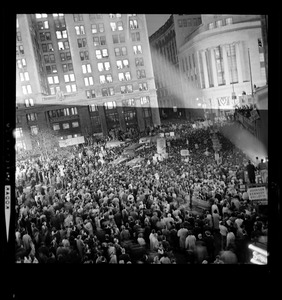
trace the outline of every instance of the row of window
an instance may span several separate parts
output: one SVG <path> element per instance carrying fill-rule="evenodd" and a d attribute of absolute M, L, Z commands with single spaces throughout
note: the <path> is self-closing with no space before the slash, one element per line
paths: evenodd
<path fill-rule="evenodd" d="M 73 18 L 74 22 L 76 22 L 83 21 L 83 14 L 73 14 Z M 90 20 L 101 19 L 103 18 L 103 15 L 101 14 L 89 14 L 89 16 Z M 48 14 L 35 14 L 36 19 L 47 18 L 48 16 Z M 108 14 L 109 16 L 109 18 L 121 18 L 121 14 Z M 64 14 L 54 13 L 53 14 L 53 18 L 57 18 L 64 17 Z M 129 17 L 133 16 L 133 17 L 137 15 L 135 14 L 128 14 Z"/>
<path fill-rule="evenodd" d="M 211 29 L 221 27 L 225 25 L 228 25 L 233 23 L 233 19 L 231 18 L 227 18 L 224 20 L 225 19 L 221 20 L 217 20 L 216 22 L 212 22 L 208 24 L 208 28 Z"/>
<path fill-rule="evenodd" d="M 184 27 L 197 26 L 201 24 L 201 18 L 189 18 L 187 19 L 179 19 L 178 22 L 178 26 L 180 27 Z"/>
<path fill-rule="evenodd" d="M 68 108 L 64 108 L 62 109 L 52 110 L 48 111 L 47 113 L 50 119 L 51 118 L 55 118 L 59 117 L 68 116 L 78 115 L 78 112 L 77 107 L 72 107 Z"/>
<path fill-rule="evenodd" d="M 69 123 L 70 122 L 60 123 L 62 124 L 58 123 L 53 123 L 52 126 L 54 131 L 57 131 L 61 129 L 67 130 L 65 129 L 70 129 L 70 127 L 75 128 L 79 127 L 79 123 L 78 121 L 74 121 Z"/>

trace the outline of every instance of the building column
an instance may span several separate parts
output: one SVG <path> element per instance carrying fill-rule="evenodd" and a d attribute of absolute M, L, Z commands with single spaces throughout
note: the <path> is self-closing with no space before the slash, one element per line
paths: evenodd
<path fill-rule="evenodd" d="M 142 133 L 145 129 L 145 124 L 144 120 L 143 113 L 140 101 L 140 98 L 136 98 L 138 99 L 135 99 L 136 105 L 137 122 L 138 124 L 139 129 Z"/>
<path fill-rule="evenodd" d="M 118 115 L 119 117 L 120 129 L 124 132 L 126 132 L 126 125 L 124 117 L 123 107 L 118 105 L 117 108 Z"/>
<path fill-rule="evenodd" d="M 228 65 L 228 61 L 227 57 L 226 46 L 224 45 L 221 46 L 222 52 L 224 68 L 224 72 L 225 82 L 226 85 L 230 85 L 230 77 Z"/>
<path fill-rule="evenodd" d="M 236 43 L 235 46 L 236 61 L 238 76 L 238 83 L 243 83 L 243 78 L 242 67 L 241 52 L 239 46 L 240 43 Z"/>
<path fill-rule="evenodd" d="M 214 50 L 213 48 L 209 49 L 211 58 L 212 73 L 214 86 L 215 87 L 219 86 L 218 85 L 217 66 L 216 68 L 216 66 L 215 55 Z"/>
<path fill-rule="evenodd" d="M 196 57 L 198 68 L 198 73 L 200 84 L 200 88 L 203 88 L 203 84 L 204 80 L 202 77 L 200 63 L 200 53 L 198 50 L 196 53 Z"/>
<path fill-rule="evenodd" d="M 106 120 L 105 111 L 105 109 L 103 105 L 98 105 L 99 116 L 100 118 L 102 131 L 104 136 L 108 136 L 108 128 Z"/>
<path fill-rule="evenodd" d="M 201 52 L 203 64 L 204 77 L 205 83 L 205 88 L 209 88 L 210 87 L 209 83 L 208 72 L 207 67 L 206 54 L 206 50 L 204 50 Z"/>

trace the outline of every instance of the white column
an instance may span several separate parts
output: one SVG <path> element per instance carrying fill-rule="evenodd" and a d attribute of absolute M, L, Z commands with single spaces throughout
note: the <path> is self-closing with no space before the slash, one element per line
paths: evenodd
<path fill-rule="evenodd" d="M 238 83 L 243 83 L 243 77 L 242 66 L 241 51 L 240 52 L 239 43 L 241 42 L 239 42 L 235 44 L 236 61 L 238 76 Z"/>
<path fill-rule="evenodd" d="M 214 50 L 212 47 L 210 50 L 209 48 L 211 59 L 212 72 L 214 87 L 217 87 L 218 85 L 217 69 L 216 65 L 215 56 Z"/>
<path fill-rule="evenodd" d="M 226 50 L 226 46 L 224 45 L 221 46 L 223 58 L 224 70 L 224 74 L 226 85 L 230 85 L 230 78 L 228 64 L 227 54 Z"/>
<path fill-rule="evenodd" d="M 204 80 L 202 77 L 200 63 L 200 52 L 198 51 L 196 52 L 196 56 L 198 67 L 198 74 L 200 82 L 200 86 L 202 89 Z"/>
<path fill-rule="evenodd" d="M 206 55 L 205 56 L 206 50 L 205 50 L 201 52 L 203 64 L 204 77 L 205 83 L 205 88 L 209 88 L 209 83 L 208 72 L 207 68 Z"/>

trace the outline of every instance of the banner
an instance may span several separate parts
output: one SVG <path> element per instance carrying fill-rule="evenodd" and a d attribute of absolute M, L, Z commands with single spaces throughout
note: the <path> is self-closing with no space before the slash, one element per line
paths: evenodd
<path fill-rule="evenodd" d="M 181 156 L 189 156 L 189 150 L 187 149 L 182 149 L 180 152 Z"/>
<path fill-rule="evenodd" d="M 80 137 L 71 138 L 63 140 L 59 140 L 59 146 L 62 147 L 72 146 L 75 145 L 85 143 L 84 136 L 78 136 Z"/>
<path fill-rule="evenodd" d="M 267 199 L 267 195 L 265 186 L 261 186 L 261 187 L 248 188 L 247 192 L 249 197 L 249 200 L 263 200 Z"/>

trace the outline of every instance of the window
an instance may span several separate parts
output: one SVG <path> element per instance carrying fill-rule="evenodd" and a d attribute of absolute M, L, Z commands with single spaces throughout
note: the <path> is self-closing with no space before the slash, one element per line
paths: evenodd
<path fill-rule="evenodd" d="M 117 26 L 115 22 L 110 22 L 110 26 L 112 31 L 116 31 L 117 30 Z"/>
<path fill-rule="evenodd" d="M 113 79 L 111 74 L 107 74 L 106 77 L 106 82 L 109 83 L 113 82 Z"/>
<path fill-rule="evenodd" d="M 55 58 L 54 54 L 51 54 L 49 55 L 50 63 L 55 63 Z"/>
<path fill-rule="evenodd" d="M 84 35 L 85 34 L 85 30 L 84 25 L 78 25 L 80 26 L 75 26 L 75 30 L 77 35 Z"/>
<path fill-rule="evenodd" d="M 212 22 L 213 23 L 209 23 L 208 26 L 209 30 L 214 28 L 214 23 Z"/>
<path fill-rule="evenodd" d="M 68 82 L 73 81 L 71 82 L 75 81 L 75 75 L 73 74 L 65 74 L 64 77 L 64 81 L 66 82 Z"/>
<path fill-rule="evenodd" d="M 18 127 L 20 128 L 16 128 L 15 131 L 15 135 L 16 139 L 19 138 L 23 137 L 23 132 L 22 128 Z"/>
<path fill-rule="evenodd" d="M 21 33 L 18 31 L 17 30 L 16 37 L 17 41 L 22 41 Z"/>
<path fill-rule="evenodd" d="M 25 59 L 21 59 L 17 60 L 18 69 L 19 67 L 20 69 L 24 67 L 22 66 L 26 66 L 26 62 Z"/>
<path fill-rule="evenodd" d="M 60 130 L 60 126 L 59 123 L 53 123 L 53 130 L 56 131 Z"/>
<path fill-rule="evenodd" d="M 133 45 L 133 50 L 134 54 L 142 54 L 142 49 L 141 45 L 135 45 L 134 47 Z"/>
<path fill-rule="evenodd" d="M 187 27 L 187 19 L 183 19 L 183 27 Z"/>
<path fill-rule="evenodd" d="M 63 129 L 69 129 L 70 127 L 69 123 L 63 123 L 62 125 Z"/>
<path fill-rule="evenodd" d="M 85 64 L 87 65 L 82 65 L 82 71 L 84 74 L 87 73 L 91 73 L 92 72 L 91 67 L 91 65 L 89 64 Z"/>
<path fill-rule="evenodd" d="M 223 21 L 222 20 L 218 20 L 217 22 L 216 20 L 216 27 L 221 27 L 223 25 Z"/>
<path fill-rule="evenodd" d="M 89 14 L 89 16 L 90 20 L 101 19 L 102 19 L 102 14 Z"/>
<path fill-rule="evenodd" d="M 90 90 L 86 90 L 86 95 L 87 99 L 94 98 L 96 97 L 96 94 L 94 89 Z"/>
<path fill-rule="evenodd" d="M 141 97 L 140 100 L 141 105 L 143 105 L 149 103 L 150 103 L 150 99 L 149 96 L 143 96 L 145 97 Z"/>
<path fill-rule="evenodd" d="M 25 86 L 22 86 L 22 90 L 24 95 L 29 94 L 33 93 L 32 92 L 31 86 L 29 85 Z"/>
<path fill-rule="evenodd" d="M 99 46 L 100 45 L 100 41 L 99 37 L 93 37 L 93 42 L 94 46 Z"/>
<path fill-rule="evenodd" d="M 118 73 L 118 77 L 120 81 L 124 81 L 125 79 L 124 73 Z"/>
<path fill-rule="evenodd" d="M 73 14 L 73 18 L 75 22 L 82 21 L 83 21 L 83 15 L 81 14 Z"/>
<path fill-rule="evenodd" d="M 104 24 L 103 23 L 99 23 L 98 26 L 98 30 L 101 34 L 102 33 L 105 31 L 104 26 Z"/>
<path fill-rule="evenodd" d="M 59 83 L 59 79 L 58 76 L 52 76 L 54 77 L 50 76 L 48 78 L 47 76 L 48 83 L 51 84 L 55 84 Z"/>
<path fill-rule="evenodd" d="M 102 55 L 105 59 L 106 58 L 110 55 L 108 55 L 108 50 L 106 49 L 102 49 Z"/>
<path fill-rule="evenodd" d="M 90 105 L 89 106 L 89 111 L 92 112 L 98 111 L 98 106 L 96 104 L 92 104 Z"/>
<path fill-rule="evenodd" d="M 25 99 L 25 105 L 26 107 L 33 106 L 34 106 L 34 102 L 33 99 L 29 98 L 31 99 Z"/>
<path fill-rule="evenodd" d="M 129 25 L 130 29 L 137 29 L 138 27 L 138 23 L 136 19 L 130 19 L 129 21 Z"/>
<path fill-rule="evenodd" d="M 106 110 L 111 109 L 117 108 L 116 107 L 116 102 L 114 101 L 110 102 L 106 102 L 105 101 L 104 106 Z"/>
<path fill-rule="evenodd" d="M 225 19 L 226 25 L 229 25 L 233 23 L 233 19 L 231 18 L 227 18 Z"/>
<path fill-rule="evenodd" d="M 91 32 L 94 34 L 98 32 L 97 25 L 98 24 L 91 24 Z"/>
<path fill-rule="evenodd" d="M 119 31 L 123 30 L 123 23 L 124 22 L 120 21 L 118 22 L 117 23 L 117 28 Z"/>
<path fill-rule="evenodd" d="M 19 52 L 20 54 L 24 54 L 24 47 L 22 45 L 19 45 L 18 49 L 19 47 Z"/>
<path fill-rule="evenodd" d="M 142 82 L 144 83 L 139 83 L 139 91 L 148 90 L 148 87 L 146 82 Z"/>
<path fill-rule="evenodd" d="M 178 26 L 181 27 L 182 27 L 182 19 L 179 19 L 178 22 Z"/>
<path fill-rule="evenodd" d="M 103 97 L 107 96 L 111 96 L 115 94 L 114 92 L 114 88 L 110 87 L 111 88 L 103 88 L 102 91 L 102 95 Z"/>
<path fill-rule="evenodd" d="M 96 55 L 97 60 L 98 59 L 102 59 L 102 51 L 101 50 L 97 50 L 95 51 Z"/>
<path fill-rule="evenodd" d="M 131 38 L 133 42 L 138 41 L 140 41 L 140 32 L 133 32 L 135 33 L 131 33 Z"/>
<path fill-rule="evenodd" d="M 223 63 L 222 50 L 220 46 L 219 46 L 215 48 L 215 56 L 217 71 L 218 79 L 218 83 L 219 85 L 223 85 L 225 84 L 224 71 Z"/>
<path fill-rule="evenodd" d="M 78 112 L 76 107 L 73 107 L 69 110 L 71 111 L 71 115 L 77 115 L 78 113 Z"/>
<path fill-rule="evenodd" d="M 125 60 L 120 60 L 116 61 L 117 69 L 121 69 L 130 67 L 129 66 L 129 63 L 128 59 L 123 59 Z"/>
<path fill-rule="evenodd" d="M 31 134 L 32 135 L 37 135 L 39 130 L 38 126 L 36 125 L 32 125 L 34 126 L 30 126 Z"/>
<path fill-rule="evenodd" d="M 66 90 L 69 94 L 71 92 L 76 92 L 77 90 L 76 84 L 71 84 L 73 85 L 66 85 Z"/>
<path fill-rule="evenodd" d="M 87 45 L 87 41 L 86 38 L 80 38 L 82 39 L 77 39 L 78 46 L 79 48 L 84 47 L 88 46 Z"/>
<path fill-rule="evenodd" d="M 87 51 L 80 51 L 80 57 L 81 61 L 85 60 L 89 60 L 89 52 Z"/>
<path fill-rule="evenodd" d="M 47 44 L 48 48 L 49 53 L 50 52 L 54 51 L 54 49 L 52 43 L 49 43 Z"/>
<path fill-rule="evenodd" d="M 105 70 L 107 71 L 111 69 L 110 62 L 106 62 L 102 63 L 103 62 L 97 64 L 98 68 L 98 69 L 100 72 Z"/>
<path fill-rule="evenodd" d="M 227 46 L 226 44 L 226 49 L 228 65 L 229 72 L 230 78 L 230 83 L 238 83 L 238 76 L 236 58 L 236 54 L 235 45 L 233 44 L 228 44 Z"/>
<path fill-rule="evenodd" d="M 77 121 L 75 121 L 71 123 L 73 128 L 79 127 L 79 122 Z"/>
<path fill-rule="evenodd" d="M 133 85 L 124 85 L 126 86 L 121 86 L 121 92 L 122 94 L 127 93 L 132 93 L 133 91 Z"/>
<path fill-rule="evenodd" d="M 126 47 L 122 47 L 121 49 L 122 55 L 123 56 L 127 55 L 127 48 Z"/>
<path fill-rule="evenodd" d="M 36 121 L 37 119 L 37 114 L 35 113 L 29 113 L 31 114 L 27 114 L 26 117 L 27 117 L 27 121 Z"/>
<path fill-rule="evenodd" d="M 92 76 L 88 76 L 90 77 L 84 77 L 84 82 L 85 86 L 94 85 L 94 81 Z"/>
<path fill-rule="evenodd" d="M 35 17 L 38 18 L 46 18 L 49 16 L 46 14 L 35 14 Z"/>
<path fill-rule="evenodd" d="M 143 58 L 135 58 L 135 64 L 137 67 L 140 66 L 144 66 L 144 63 Z"/>
<path fill-rule="evenodd" d="M 64 108 L 63 110 L 64 116 L 69 116 L 70 112 L 69 114 L 69 108 Z"/>
<path fill-rule="evenodd" d="M 113 40 L 113 43 L 124 43 L 125 41 L 125 35 L 123 34 L 117 34 L 119 35 L 114 35 L 112 36 Z"/>
<path fill-rule="evenodd" d="M 132 99 L 127 99 L 122 101 L 122 105 L 126 107 L 134 107 L 135 105 L 135 101 L 132 97 Z"/>
<path fill-rule="evenodd" d="M 137 70 L 137 79 L 146 78 L 145 70 L 143 69 L 141 70 Z"/>

